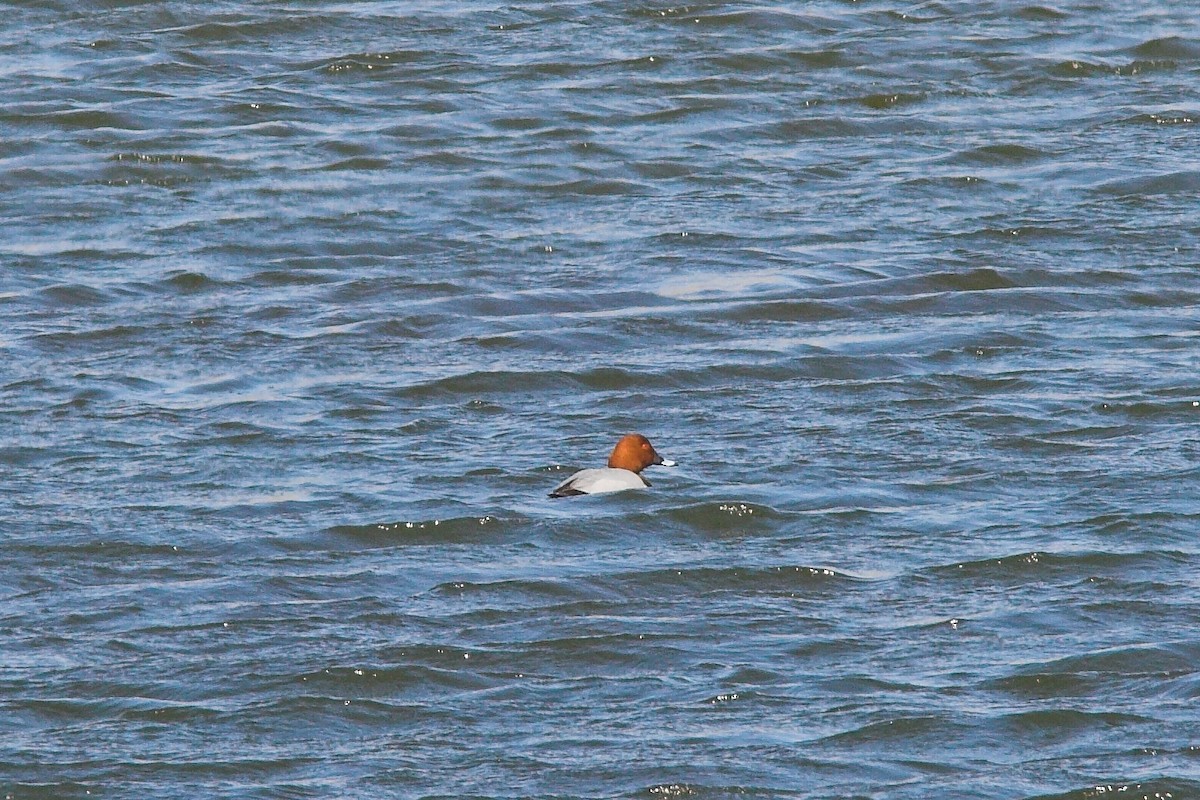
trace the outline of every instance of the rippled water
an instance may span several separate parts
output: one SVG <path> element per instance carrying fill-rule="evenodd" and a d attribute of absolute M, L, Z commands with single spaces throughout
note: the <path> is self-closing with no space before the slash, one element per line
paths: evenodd
<path fill-rule="evenodd" d="M 1199 308 L 1200 292 L 1200 18 L 1193 3 L 817 2 L 782 6 L 590 2 L 494 7 L 455 3 L 24 2 L 9 4 L 0 27 L 0 520 L 0 786 L 6 797 L 415 797 L 1180 798 L 1200 796 Z M 601 464 L 619 433 L 643 431 L 679 468 L 649 470 L 649 491 L 551 501 L 545 494 L 573 468 Z"/>

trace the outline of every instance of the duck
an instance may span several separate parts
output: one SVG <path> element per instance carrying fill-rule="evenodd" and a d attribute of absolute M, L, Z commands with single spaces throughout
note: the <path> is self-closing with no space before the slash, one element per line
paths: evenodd
<path fill-rule="evenodd" d="M 670 467 L 675 466 L 676 462 L 662 458 L 646 437 L 640 434 L 627 434 L 618 441 L 609 458 L 607 468 L 592 468 L 578 471 L 561 483 L 548 495 L 552 498 L 603 493 L 645 488 L 651 484 L 639 473 L 648 466 L 655 465 Z"/>

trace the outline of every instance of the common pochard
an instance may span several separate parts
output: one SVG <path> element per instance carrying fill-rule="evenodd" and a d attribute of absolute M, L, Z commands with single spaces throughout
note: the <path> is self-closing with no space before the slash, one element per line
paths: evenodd
<path fill-rule="evenodd" d="M 575 473 L 556 487 L 549 496 L 553 498 L 585 494 L 605 493 L 645 487 L 651 485 L 640 474 L 643 469 L 650 465 L 675 466 L 676 462 L 664 459 L 658 454 L 644 435 L 630 434 L 621 438 L 610 455 L 607 468 L 584 469 Z"/>

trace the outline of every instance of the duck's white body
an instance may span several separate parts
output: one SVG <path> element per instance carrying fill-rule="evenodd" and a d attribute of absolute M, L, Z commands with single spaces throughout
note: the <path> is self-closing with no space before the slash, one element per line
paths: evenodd
<path fill-rule="evenodd" d="M 596 494 L 648 487 L 649 483 L 637 473 L 626 469 L 616 468 L 592 468 L 582 470 L 575 473 L 556 487 L 551 494 L 552 498 L 581 494 Z"/>
<path fill-rule="evenodd" d="M 674 466 L 675 462 L 663 459 L 644 436 L 637 434 L 628 434 L 620 439 L 609 458 L 607 467 L 586 469 L 577 472 L 561 483 L 550 493 L 550 497 L 563 497 L 576 495 L 605 493 L 644 488 L 651 484 L 639 475 L 642 470 L 651 465 Z"/>

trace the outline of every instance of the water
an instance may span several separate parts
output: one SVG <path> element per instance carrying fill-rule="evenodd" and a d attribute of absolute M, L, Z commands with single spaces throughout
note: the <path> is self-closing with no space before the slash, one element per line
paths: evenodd
<path fill-rule="evenodd" d="M 740 4 L 205 3 L 10 3 L 0 27 L 0 520 L 0 786 L 6 797 L 410 797 L 1179 798 L 1200 796 L 1198 468 L 1200 19 L 1191 3 L 819 2 L 774 7 Z M 545 494 L 572 469 L 601 464 L 620 433 L 641 431 L 679 468 L 648 470 L 652 490 L 552 501 Z"/>

